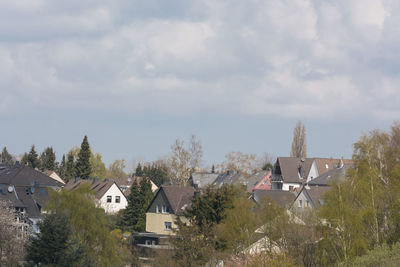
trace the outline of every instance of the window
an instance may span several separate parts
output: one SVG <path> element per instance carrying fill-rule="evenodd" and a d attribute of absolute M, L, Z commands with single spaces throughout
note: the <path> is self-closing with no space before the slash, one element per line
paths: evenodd
<path fill-rule="evenodd" d="M 294 191 L 294 186 L 289 186 L 289 191 L 292 192 Z"/>
<path fill-rule="evenodd" d="M 156 205 L 156 213 L 160 213 L 160 206 L 158 205 Z"/>
<path fill-rule="evenodd" d="M 164 222 L 165 230 L 171 230 L 171 222 Z"/>
<path fill-rule="evenodd" d="M 168 212 L 167 209 L 166 205 L 162 205 L 162 213 L 167 213 Z"/>
<path fill-rule="evenodd" d="M 302 207 L 302 200 L 299 200 L 299 207 Z"/>
<path fill-rule="evenodd" d="M 306 207 L 309 207 L 309 202 L 310 201 L 306 200 Z"/>
<path fill-rule="evenodd" d="M 107 196 L 107 203 L 111 203 L 112 201 L 112 196 Z"/>
<path fill-rule="evenodd" d="M 146 240 L 145 243 L 145 245 L 151 245 L 151 240 Z"/>
<path fill-rule="evenodd" d="M 115 203 L 120 203 L 120 196 L 116 196 L 115 199 Z"/>

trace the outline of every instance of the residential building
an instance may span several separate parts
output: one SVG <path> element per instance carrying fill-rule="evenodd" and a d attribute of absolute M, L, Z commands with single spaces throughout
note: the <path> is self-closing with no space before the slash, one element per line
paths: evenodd
<path fill-rule="evenodd" d="M 184 223 L 187 219 L 183 215 L 185 210 L 190 207 L 195 192 L 193 187 L 166 186 L 162 186 L 157 192 L 146 211 L 146 231 L 161 235 L 172 235 L 174 234 L 172 230 L 177 227 L 175 223 L 178 217 L 180 217 Z"/>
<path fill-rule="evenodd" d="M 292 208 L 293 211 L 302 211 L 308 209 L 313 209 L 315 210 L 319 208 L 323 205 L 324 201 L 323 200 L 323 195 L 330 190 L 330 186 L 314 186 L 308 187 L 304 186 L 299 193 L 294 201 Z"/>
<path fill-rule="evenodd" d="M 135 181 L 139 185 L 141 180 L 144 178 L 137 176 L 130 176 L 123 178 L 115 179 L 116 184 L 117 184 L 126 197 L 130 194 L 130 189 L 132 185 Z M 151 188 L 152 192 L 156 192 L 158 189 L 157 185 L 149 179 L 149 180 L 151 184 Z"/>
<path fill-rule="evenodd" d="M 282 208 L 289 209 L 293 202 L 296 196 L 294 192 L 279 190 L 260 190 L 256 189 L 258 190 L 254 190 L 250 197 L 251 199 L 257 203 L 261 204 L 265 201 L 267 200 L 271 200 L 275 202 L 278 206 Z"/>
<path fill-rule="evenodd" d="M 106 179 L 102 180 L 95 179 L 91 180 L 75 179 L 67 183 L 65 187 L 66 190 L 74 190 L 80 186 L 85 184 L 89 185 L 90 190 L 94 191 L 98 205 L 104 209 L 106 213 L 112 214 L 116 213 L 120 210 L 125 208 L 128 204 L 127 200 L 124 194 L 114 181 Z"/>
<path fill-rule="evenodd" d="M 197 189 L 202 189 L 214 183 L 215 181 L 219 175 L 218 173 L 200 172 L 195 172 L 190 176 L 189 181 L 190 185 Z"/>
<path fill-rule="evenodd" d="M 50 170 L 47 170 L 43 172 L 43 173 L 51 178 L 52 178 L 57 181 L 65 185 L 65 183 L 61 177 L 54 171 Z"/>
<path fill-rule="evenodd" d="M 0 166 L 0 199 L 9 202 L 16 212 L 16 220 L 25 231 L 29 228 L 38 233 L 38 226 L 37 224 L 41 219 L 46 203 L 49 198 L 49 190 L 60 190 L 64 185 L 64 184 L 46 175 L 39 171 L 27 166 Z"/>

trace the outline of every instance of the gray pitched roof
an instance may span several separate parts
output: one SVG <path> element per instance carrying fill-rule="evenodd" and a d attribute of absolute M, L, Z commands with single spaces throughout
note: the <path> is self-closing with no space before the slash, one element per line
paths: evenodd
<path fill-rule="evenodd" d="M 213 183 L 215 185 L 219 187 L 220 187 L 225 184 L 233 184 L 242 183 L 245 181 L 245 177 L 241 174 L 237 172 L 232 171 L 228 171 L 226 172 L 218 175 L 218 176 Z"/>
<path fill-rule="evenodd" d="M 323 195 L 332 188 L 328 186 L 313 186 L 309 188 L 308 189 L 304 187 L 303 190 L 304 192 L 305 190 L 310 199 L 314 208 L 317 209 L 322 205 L 323 205 Z"/>
<path fill-rule="evenodd" d="M 306 179 L 308 174 L 310 171 L 312 164 L 314 160 L 313 158 L 308 158 L 304 159 L 296 157 L 278 157 L 276 164 L 275 170 L 275 174 L 279 174 L 279 170 L 284 182 L 293 183 L 302 183 L 304 179 Z"/>
<path fill-rule="evenodd" d="M 78 180 L 73 180 L 69 181 L 67 185 L 65 187 L 66 190 L 73 190 L 84 184 L 88 184 L 91 190 L 94 192 L 97 199 L 100 199 L 108 190 L 115 182 L 111 180 L 86 180 L 80 179 Z"/>
<path fill-rule="evenodd" d="M 254 188 L 263 178 L 267 176 L 267 174 L 271 171 L 267 170 L 261 170 L 252 175 L 247 179 L 245 181 L 248 193 L 249 192 L 250 192 L 252 188 Z"/>
<path fill-rule="evenodd" d="M 169 202 L 171 207 L 174 214 L 179 215 L 183 214 L 184 210 L 185 209 L 190 207 L 192 202 L 192 198 L 193 198 L 195 192 L 193 187 L 189 187 L 169 186 L 166 186 L 161 188 L 164 192 Z"/>
<path fill-rule="evenodd" d="M 346 178 L 346 176 L 348 169 L 352 167 L 353 165 L 348 164 L 346 165 L 345 165 L 341 168 L 333 169 L 323 174 L 308 182 L 308 185 L 313 186 L 318 185 L 323 186 L 327 186 L 329 182 L 331 182 L 335 180 L 340 181 L 344 181 Z"/>
<path fill-rule="evenodd" d="M 219 175 L 220 174 L 215 173 L 201 172 L 196 172 L 192 174 L 190 179 L 191 179 L 192 184 L 197 186 L 199 188 L 204 188 L 204 187 L 213 183 Z"/>
<path fill-rule="evenodd" d="M 289 208 L 289 207 L 293 202 L 295 198 L 295 193 L 289 191 L 277 190 L 255 190 L 252 195 L 252 197 L 257 203 L 261 203 L 264 199 L 268 199 L 273 201 L 279 206 L 283 208 Z"/>
<path fill-rule="evenodd" d="M 31 186 L 34 182 L 43 186 L 51 186 L 60 187 L 64 186 L 63 184 L 46 175 L 39 171 L 27 166 L 11 166 L 5 167 L 0 168 L 0 184 L 11 184 L 16 185 Z"/>

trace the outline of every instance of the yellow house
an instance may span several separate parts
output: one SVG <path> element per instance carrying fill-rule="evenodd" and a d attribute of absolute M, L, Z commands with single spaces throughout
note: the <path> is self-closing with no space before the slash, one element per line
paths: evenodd
<path fill-rule="evenodd" d="M 146 232 L 150 232 L 162 235 L 174 235 L 173 229 L 177 227 L 175 223 L 178 217 L 179 216 L 184 223 L 186 219 L 183 215 L 186 208 L 190 207 L 194 193 L 194 188 L 190 187 L 168 186 L 162 186 L 157 192 L 149 206 L 146 212 Z"/>

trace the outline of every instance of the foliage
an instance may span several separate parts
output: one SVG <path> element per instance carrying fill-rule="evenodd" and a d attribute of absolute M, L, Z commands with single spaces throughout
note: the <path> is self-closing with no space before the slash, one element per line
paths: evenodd
<path fill-rule="evenodd" d="M 61 178 L 64 178 L 65 177 L 66 167 L 66 161 L 65 154 L 63 154 L 62 159 L 59 165 L 58 166 L 57 171 Z"/>
<path fill-rule="evenodd" d="M 91 153 L 90 158 L 91 171 L 90 178 L 93 179 L 97 177 L 98 178 L 102 180 L 106 178 L 107 172 L 107 170 L 105 164 L 102 160 L 102 157 L 100 153 Z"/>
<path fill-rule="evenodd" d="M 52 170 L 52 171 L 56 170 L 56 157 L 55 152 L 54 152 L 52 147 L 47 147 L 42 153 L 40 157 L 40 167 L 42 171 L 47 170 Z"/>
<path fill-rule="evenodd" d="M 34 145 L 32 145 L 30 152 L 24 154 L 21 160 L 21 165 L 25 165 L 29 166 L 33 168 L 39 168 L 40 166 L 40 161 Z"/>
<path fill-rule="evenodd" d="M 131 189 L 130 193 L 127 198 L 128 200 L 128 205 L 124 211 L 123 209 L 122 219 L 119 223 L 124 230 L 131 231 L 144 232 L 146 227 L 146 216 L 145 212 L 153 197 L 153 194 L 151 190 L 151 184 L 148 178 L 142 178 L 139 184 L 135 180 L 130 188 Z"/>
<path fill-rule="evenodd" d="M 76 176 L 76 170 L 75 166 L 74 157 L 72 153 L 68 153 L 67 158 L 66 166 L 65 167 L 65 172 L 63 178 L 65 182 L 67 182 L 75 178 Z"/>
<path fill-rule="evenodd" d="M 201 142 L 197 140 L 195 135 L 192 135 L 187 148 L 185 148 L 185 144 L 183 140 L 177 139 L 171 147 L 172 152 L 169 161 L 170 168 L 171 174 L 171 178 L 174 183 L 182 185 L 186 185 L 190 176 L 201 163 L 202 159 L 203 152 Z"/>
<path fill-rule="evenodd" d="M 143 172 L 142 167 L 140 163 L 140 161 L 137 166 L 135 171 L 135 175 L 139 177 L 143 176 L 144 173 Z"/>
<path fill-rule="evenodd" d="M 92 168 L 90 162 L 90 158 L 91 154 L 90 147 L 89 145 L 87 136 L 85 135 L 81 145 L 81 148 L 79 152 L 78 157 L 76 164 L 76 175 L 82 179 L 89 179 L 92 171 Z"/>
<path fill-rule="evenodd" d="M 142 176 L 147 177 L 154 183 L 159 187 L 168 180 L 169 180 L 169 169 L 166 163 L 162 161 L 158 161 L 153 163 L 149 166 L 145 166 L 143 167 Z"/>
<path fill-rule="evenodd" d="M 249 176 L 254 173 L 261 168 L 261 163 L 260 161 L 255 154 L 247 154 L 237 151 L 235 152 L 231 152 L 225 155 L 225 162 L 222 163 L 219 167 L 222 171 L 226 171 L 233 170 L 233 171 L 242 173 L 243 175 L 248 177 Z"/>
<path fill-rule="evenodd" d="M 291 151 L 290 156 L 293 157 L 307 158 L 306 147 L 306 138 L 305 127 L 303 123 L 299 120 L 296 125 L 293 132 L 293 139 L 291 147 Z"/>
<path fill-rule="evenodd" d="M 352 261 L 346 262 L 339 264 L 339 266 L 354 267 L 375 267 L 373 266 L 389 267 L 400 266 L 400 243 L 396 243 L 391 247 L 386 244 L 381 245 L 370 251 L 365 255 L 356 258 Z"/>
<path fill-rule="evenodd" d="M 83 244 L 86 250 L 85 254 L 86 258 L 92 262 L 96 266 L 118 266 L 122 264 L 116 253 L 115 244 L 114 240 L 110 234 L 108 229 L 104 211 L 103 209 L 96 206 L 93 195 L 91 193 L 88 185 L 83 185 L 75 190 L 68 191 L 62 190 L 59 192 L 51 192 L 50 199 L 47 203 L 46 208 L 50 213 L 64 213 L 70 220 L 73 238 L 79 241 L 79 244 Z"/>
<path fill-rule="evenodd" d="M 10 206 L 12 204 L 3 200 L 0 200 L 0 266 L 17 266 L 18 261 L 22 260 L 24 256 L 24 245 L 26 241 L 26 235 L 23 230 L 19 229 L 15 223 L 15 211 Z"/>
<path fill-rule="evenodd" d="M 121 160 L 116 160 L 111 164 L 110 164 L 107 172 L 107 176 L 113 178 L 123 178 L 127 176 L 124 170 L 126 166 L 125 163 L 125 159 L 119 159 Z"/>
<path fill-rule="evenodd" d="M 76 246 L 75 241 L 71 237 L 72 232 L 68 217 L 61 213 L 53 213 L 45 216 L 43 221 L 39 223 L 40 232 L 38 234 L 31 237 L 27 246 L 27 253 L 26 260 L 30 263 L 37 265 L 52 266 L 80 266 L 84 261 L 82 246 Z"/>
<path fill-rule="evenodd" d="M 12 154 L 8 154 L 10 153 L 8 152 L 6 147 L 4 147 L 1 154 L 0 153 L 1 164 L 11 166 L 14 164 L 13 159 L 11 155 Z"/>

